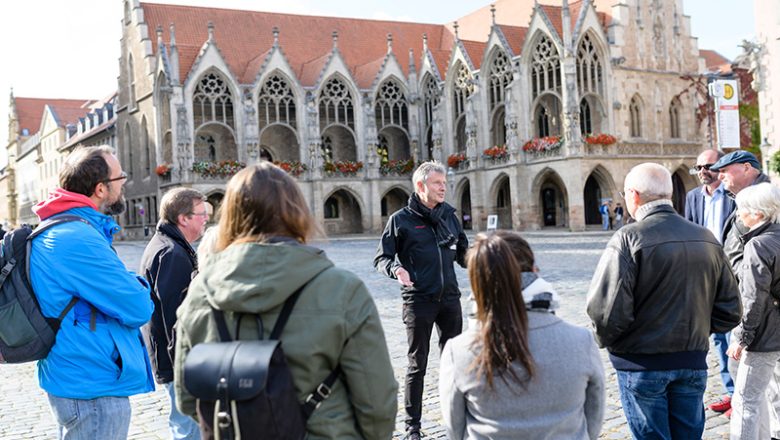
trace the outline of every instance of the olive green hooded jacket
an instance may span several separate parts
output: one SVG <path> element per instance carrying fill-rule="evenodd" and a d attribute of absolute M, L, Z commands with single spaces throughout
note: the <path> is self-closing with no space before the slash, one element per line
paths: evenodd
<path fill-rule="evenodd" d="M 320 249 L 288 242 L 282 243 L 248 243 L 231 245 L 223 251 L 209 256 L 201 265 L 201 272 L 191 283 L 188 294 L 177 312 L 178 321 L 174 377 L 177 406 L 184 413 L 196 417 L 195 400 L 182 386 L 184 361 L 190 349 L 197 343 L 219 341 L 218 332 L 209 305 L 224 311 L 229 329 L 235 329 L 235 313 L 259 313 L 264 325 L 264 338 L 268 338 L 285 300 L 300 287 L 306 284 L 280 337 L 300 401 L 316 388 L 336 366 L 340 365 L 343 373 L 334 386 L 331 395 L 312 415 L 307 424 L 308 439 L 389 439 L 392 435 L 397 408 L 397 387 L 377 309 L 363 282 L 352 273 L 335 267 Z M 253 319 L 242 319 L 240 338 L 257 338 L 257 326 Z"/>

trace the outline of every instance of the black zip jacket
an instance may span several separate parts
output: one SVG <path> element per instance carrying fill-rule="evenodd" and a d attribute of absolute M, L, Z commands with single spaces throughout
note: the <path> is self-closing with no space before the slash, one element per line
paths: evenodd
<path fill-rule="evenodd" d="M 173 327 L 176 321 L 176 311 L 183 300 L 190 283 L 192 272 L 197 269 L 197 255 L 176 226 L 161 222 L 157 227 L 157 231 L 148 244 L 142 257 L 139 272 L 146 278 L 150 285 L 154 309 L 149 325 L 149 354 L 155 378 L 158 383 L 170 383 L 173 379 L 172 359 L 167 348 L 172 345 L 174 334 Z"/>
<path fill-rule="evenodd" d="M 744 249 L 744 244 L 740 238 L 749 232 L 749 228 L 744 225 L 739 219 L 736 208 L 734 209 L 724 224 L 722 232 L 722 237 L 723 248 L 726 255 L 738 282 L 740 281 L 740 265 L 743 257 Z M 763 173 L 760 173 L 755 180 L 752 185 L 766 182 L 770 182 L 769 177 Z M 728 196 L 733 199 L 736 198 L 734 194 L 727 192 Z"/>
<path fill-rule="evenodd" d="M 436 301 L 461 297 L 453 265 L 455 261 L 465 269 L 465 254 L 468 247 L 468 240 L 457 218 L 455 209 L 444 202 L 444 212 L 441 220 L 457 239 L 456 243 L 448 247 L 439 247 L 431 222 L 413 211 L 408 206 L 394 213 L 389 219 L 380 241 L 374 261 L 375 268 L 381 273 L 396 280 L 395 269 L 402 267 L 409 272 L 411 281 L 415 284 L 411 287 L 401 286 L 402 297 L 405 302 Z"/>

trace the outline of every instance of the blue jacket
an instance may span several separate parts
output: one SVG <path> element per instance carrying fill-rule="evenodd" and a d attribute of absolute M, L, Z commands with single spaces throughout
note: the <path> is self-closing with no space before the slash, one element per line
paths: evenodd
<path fill-rule="evenodd" d="M 87 220 L 91 225 L 81 222 L 69 222 L 51 227 L 33 240 L 30 258 L 30 278 L 45 317 L 57 317 L 74 295 L 81 299 L 64 319 L 52 350 L 46 358 L 38 362 L 38 377 L 41 388 L 53 395 L 66 398 L 87 399 L 108 396 L 126 396 L 153 391 L 154 385 L 150 364 L 140 327 L 149 321 L 153 308 L 148 284 L 144 279 L 127 270 L 112 248 L 112 237 L 120 228 L 113 219 L 89 207 L 76 207 L 61 212 L 77 215 Z M 90 304 L 97 309 L 95 331 L 90 330 Z"/>

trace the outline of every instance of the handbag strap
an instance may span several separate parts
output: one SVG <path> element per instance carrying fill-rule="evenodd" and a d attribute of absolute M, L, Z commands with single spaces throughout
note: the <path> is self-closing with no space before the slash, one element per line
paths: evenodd
<path fill-rule="evenodd" d="M 225 319 L 223 311 L 215 308 L 211 307 L 212 314 L 215 320 L 219 334 L 221 342 L 228 342 L 233 340 L 230 335 Z"/>

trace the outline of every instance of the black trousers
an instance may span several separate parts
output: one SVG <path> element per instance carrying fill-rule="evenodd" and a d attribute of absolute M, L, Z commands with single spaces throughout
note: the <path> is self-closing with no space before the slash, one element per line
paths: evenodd
<path fill-rule="evenodd" d="M 449 339 L 460 334 L 462 330 L 463 322 L 461 304 L 459 298 L 449 298 L 441 302 L 431 301 L 408 303 L 403 304 L 403 320 L 406 326 L 408 345 L 408 362 L 405 387 L 405 407 L 407 414 L 405 421 L 407 429 L 419 429 L 422 409 L 422 398 L 432 330 L 435 324 L 439 338 L 439 350 L 443 350 L 444 346 Z"/>

